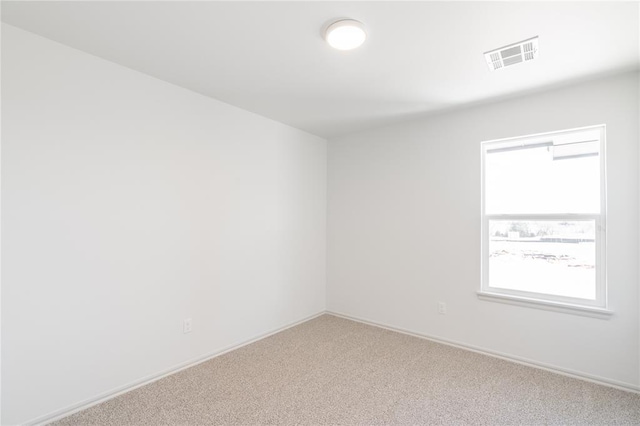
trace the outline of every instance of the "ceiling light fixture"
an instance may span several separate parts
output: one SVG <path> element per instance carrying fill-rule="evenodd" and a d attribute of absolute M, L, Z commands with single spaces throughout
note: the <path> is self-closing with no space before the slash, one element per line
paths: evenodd
<path fill-rule="evenodd" d="M 332 23 L 326 30 L 325 35 L 325 39 L 329 45 L 338 50 L 350 50 L 358 47 L 366 40 L 366 33 L 363 24 L 358 21 L 350 19 L 343 19 Z"/>

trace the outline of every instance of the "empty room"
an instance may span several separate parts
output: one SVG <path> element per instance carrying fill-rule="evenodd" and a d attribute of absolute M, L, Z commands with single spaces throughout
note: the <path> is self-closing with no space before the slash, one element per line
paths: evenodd
<path fill-rule="evenodd" d="M 5 425 L 129 426 L 152 425 L 640 425 L 640 3 L 635 1 L 536 2 L 434 1 L 13 1 L 1 1 L 1 293 L 0 424 Z"/>

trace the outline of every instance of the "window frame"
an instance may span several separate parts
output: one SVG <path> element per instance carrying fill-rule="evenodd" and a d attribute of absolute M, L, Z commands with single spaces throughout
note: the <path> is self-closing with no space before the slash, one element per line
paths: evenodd
<path fill-rule="evenodd" d="M 563 310 L 585 312 L 589 311 L 609 315 L 608 302 L 606 263 L 606 219 L 607 215 L 606 178 L 606 124 L 590 126 L 523 136 L 491 140 L 481 142 L 481 287 L 478 293 L 481 298 L 508 303 L 512 301 L 516 304 L 535 307 L 548 308 L 559 307 Z M 488 150 L 496 146 L 506 147 L 511 143 L 534 144 L 541 139 L 550 138 L 565 134 L 594 129 L 599 129 L 600 133 L 599 143 L 600 177 L 600 214 L 578 214 L 574 213 L 556 214 L 486 214 L 486 190 L 485 181 L 486 167 L 485 163 Z M 489 281 L 489 224 L 491 220 L 534 220 L 538 221 L 551 220 L 595 220 L 595 248 L 596 298 L 593 300 L 535 292 L 491 287 Z"/>

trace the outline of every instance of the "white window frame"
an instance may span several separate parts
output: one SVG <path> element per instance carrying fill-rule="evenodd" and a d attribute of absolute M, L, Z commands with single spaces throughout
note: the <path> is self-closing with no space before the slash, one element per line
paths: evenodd
<path fill-rule="evenodd" d="M 504 139 L 485 141 L 481 143 L 481 266 L 482 275 L 481 280 L 481 288 L 478 294 L 481 299 L 545 309 L 557 310 L 594 316 L 608 316 L 612 314 L 608 307 L 606 271 L 606 131 L 606 125 L 591 126 Z M 600 214 L 486 214 L 485 205 L 486 190 L 485 185 L 485 160 L 488 150 L 496 147 L 507 147 L 511 146 L 535 144 L 559 135 L 594 129 L 600 129 Z M 596 299 L 592 300 L 563 296 L 494 287 L 489 286 L 489 245 L 490 241 L 489 224 L 491 220 L 533 220 L 537 221 L 552 220 L 595 220 L 596 226 L 595 236 L 596 250 Z"/>

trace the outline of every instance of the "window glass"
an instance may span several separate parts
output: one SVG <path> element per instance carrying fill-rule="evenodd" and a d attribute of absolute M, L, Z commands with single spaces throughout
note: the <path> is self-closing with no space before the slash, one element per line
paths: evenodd
<path fill-rule="evenodd" d="M 489 282 L 492 287 L 595 300 L 596 296 L 596 284 L 595 263 L 596 257 L 595 234 L 595 220 L 574 221 L 489 220 Z"/>
<path fill-rule="evenodd" d="M 530 147 L 501 151 L 487 152 L 485 160 L 485 179 L 486 191 L 485 205 L 487 214 L 504 214 L 599 213 L 600 207 L 599 176 L 599 158 L 597 148 L 590 156 L 580 153 L 580 147 L 573 145 L 546 146 Z"/>

